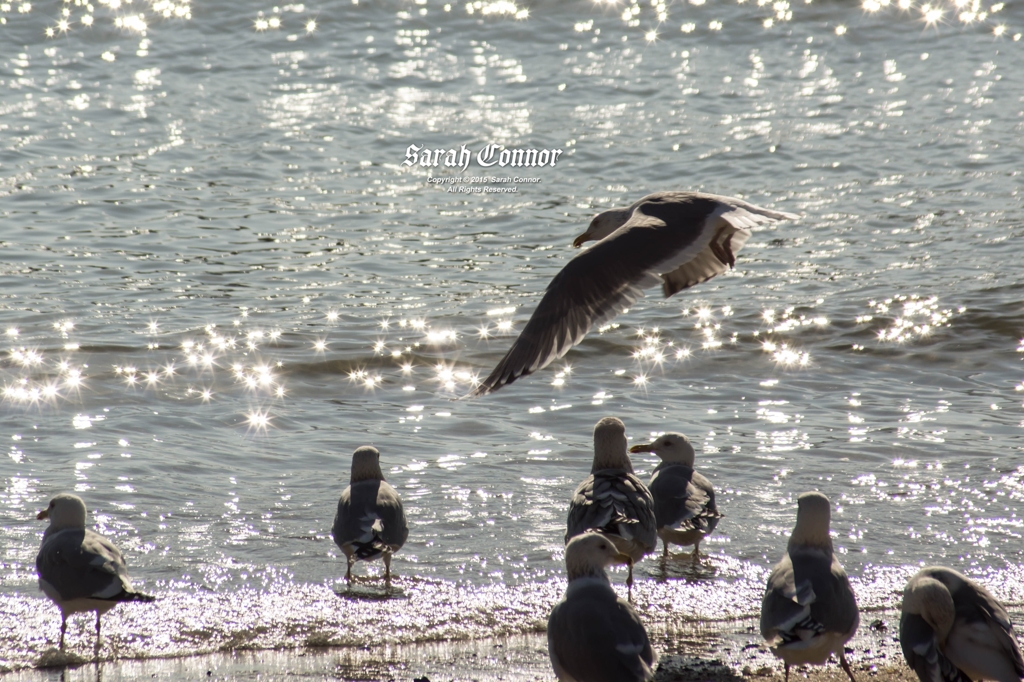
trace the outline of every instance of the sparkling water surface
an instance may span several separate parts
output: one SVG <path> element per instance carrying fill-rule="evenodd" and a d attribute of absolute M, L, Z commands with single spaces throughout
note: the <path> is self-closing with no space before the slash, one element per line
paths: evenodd
<path fill-rule="evenodd" d="M 137 658 L 283 646 L 462 640 L 538 632 L 564 589 L 562 543 L 568 498 L 590 468 L 592 425 L 605 414 L 623 418 L 632 443 L 672 429 L 689 434 L 726 516 L 703 546 L 712 558 L 696 570 L 684 559 L 638 564 L 637 607 L 658 637 L 695 621 L 728 621 L 757 613 L 767 568 L 781 556 L 800 492 L 817 488 L 832 498 L 834 541 L 865 608 L 895 608 L 903 582 L 920 564 L 943 563 L 984 580 L 1003 600 L 1024 602 L 1021 568 L 1024 500 L 1022 237 L 1023 78 L 1020 4 L 674 3 L 367 2 L 308 5 L 105 1 L 0 4 L 0 378 L 6 455 L 0 464 L 0 615 L 0 669 L 37 665 L 57 643 L 59 612 L 37 590 L 34 562 L 43 526 L 34 516 L 57 491 L 76 491 L 90 505 L 90 523 L 122 547 L 137 588 L 161 597 L 155 605 L 121 605 L 104 618 L 104 658 Z M 487 397 L 457 400 L 499 361 L 594 213 L 663 189 L 702 189 L 803 215 L 755 232 L 730 273 L 666 300 L 656 291 L 554 364 Z M 344 563 L 328 532 L 355 446 L 378 446 L 385 474 L 405 499 L 411 538 L 394 560 L 396 594 L 383 599 L 380 565 L 358 565 L 355 592 L 344 597 Z M 564 151 L 554 167 L 505 171 L 404 166 L 408 145 L 477 150 L 489 144 Z M 485 176 L 540 179 L 479 184 L 516 192 L 452 193 L 429 178 Z M 78 615 L 69 626 L 69 650 L 90 658 L 93 620 Z M 646 479 L 657 459 L 645 453 L 633 465 Z"/>

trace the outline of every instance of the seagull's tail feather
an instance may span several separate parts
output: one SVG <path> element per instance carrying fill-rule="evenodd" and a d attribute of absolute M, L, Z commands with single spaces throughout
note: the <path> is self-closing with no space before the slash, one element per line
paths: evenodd
<path fill-rule="evenodd" d="M 791 628 L 779 631 L 778 638 L 782 646 L 799 642 L 803 642 L 818 636 L 825 632 L 825 626 L 816 620 L 808 613 L 803 619 L 793 625 Z"/>
<path fill-rule="evenodd" d="M 699 517 L 702 521 L 704 526 L 701 530 L 706 535 L 713 533 L 723 515 L 717 512 L 709 512 Z"/>
<path fill-rule="evenodd" d="M 123 602 L 135 602 L 150 603 L 156 601 L 157 598 L 155 596 L 133 591 L 125 590 L 109 599 L 112 601 Z"/>
<path fill-rule="evenodd" d="M 375 559 L 382 555 L 389 550 L 388 545 L 376 537 L 373 541 L 367 542 L 353 542 L 352 544 L 355 550 L 354 555 L 360 560 L 366 561 Z"/>
<path fill-rule="evenodd" d="M 718 511 L 705 510 L 700 513 L 683 519 L 676 524 L 676 529 L 682 531 L 697 530 L 706 535 L 710 535 L 715 529 L 722 516 Z"/>
<path fill-rule="evenodd" d="M 366 561 L 375 559 L 387 552 L 391 551 L 390 546 L 386 543 L 382 537 L 384 530 L 383 521 L 379 518 L 374 518 L 372 524 L 367 528 L 369 537 L 365 540 L 352 542 L 354 553 L 357 559 Z"/>

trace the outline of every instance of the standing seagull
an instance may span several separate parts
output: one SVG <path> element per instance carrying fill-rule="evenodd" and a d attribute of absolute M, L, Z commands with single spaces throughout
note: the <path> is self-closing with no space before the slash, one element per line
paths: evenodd
<path fill-rule="evenodd" d="M 119 549 L 103 536 L 85 528 L 87 509 L 82 499 L 73 494 L 61 493 L 52 498 L 47 509 L 42 510 L 37 516 L 38 520 L 48 519 L 50 523 L 44 532 L 42 544 L 36 560 L 40 589 L 60 608 L 62 619 L 59 648 L 63 650 L 68 616 L 74 613 L 96 611 L 96 651 L 100 646 L 101 616 L 119 603 L 128 601 L 153 602 L 155 597 L 135 591 L 128 576 L 125 562 Z"/>
<path fill-rule="evenodd" d="M 824 664 L 831 653 L 837 653 L 842 667 L 852 682 L 856 682 L 844 652 L 844 645 L 855 633 L 859 623 L 857 604 L 846 573 L 834 555 L 829 531 L 830 521 L 830 503 L 827 497 L 817 492 L 808 492 L 799 496 L 796 525 L 788 542 L 787 553 L 770 573 L 761 611 L 760 628 L 773 653 L 784 661 L 786 682 L 791 664 Z"/>
<path fill-rule="evenodd" d="M 589 532 L 572 539 L 564 550 L 569 583 L 564 599 L 555 605 L 550 615 L 547 630 L 549 655 L 557 678 L 564 682 L 646 682 L 654 677 L 655 656 L 645 629 L 633 608 L 614 593 L 604 569 L 610 564 L 627 558 L 619 554 L 614 543 L 600 532 Z"/>
<path fill-rule="evenodd" d="M 1019 682 L 1024 676 L 1024 663 L 1007 612 L 986 588 L 949 568 L 935 566 L 922 569 L 908 581 L 904 593 L 900 626 L 900 642 L 908 665 L 913 668 L 922 682 L 969 682 L 973 680 L 994 680 L 1000 682 Z"/>
<path fill-rule="evenodd" d="M 735 265 L 735 255 L 751 235 L 749 228 L 783 219 L 797 219 L 798 215 L 759 207 L 739 199 L 703 193 L 675 191 L 650 194 L 625 209 L 612 209 L 596 215 L 585 232 L 575 238 L 574 247 L 594 239 L 599 242 L 571 259 L 549 284 L 544 296 L 514 344 L 492 372 L 470 395 L 484 395 L 548 365 L 582 340 L 591 327 L 608 322 L 643 296 L 644 289 L 660 284 L 666 298 L 686 288 L 708 280 Z"/>
<path fill-rule="evenodd" d="M 695 452 L 688 438 L 682 433 L 666 433 L 651 443 L 636 445 L 630 448 L 630 453 L 649 452 L 656 454 L 662 461 L 654 470 L 649 486 L 654 500 L 658 536 L 662 539 L 664 546 L 664 558 L 668 558 L 670 542 L 682 546 L 693 546 L 692 558 L 695 563 L 699 558 L 699 545 L 702 539 L 714 531 L 722 515 L 717 510 L 713 486 L 707 478 L 694 470 Z"/>
<path fill-rule="evenodd" d="M 347 557 L 346 581 L 351 584 L 351 569 L 356 560 L 368 561 L 383 557 L 386 583 L 390 585 L 391 575 L 390 570 L 391 556 L 400 549 L 408 538 L 408 525 L 400 497 L 395 489 L 385 481 L 379 463 L 379 451 L 371 446 L 364 446 L 355 450 L 352 461 L 350 484 L 341 494 L 332 531 L 334 541 Z"/>
<path fill-rule="evenodd" d="M 625 427 L 622 421 L 614 417 L 604 417 L 596 425 L 594 431 L 594 455 L 591 475 L 578 486 L 570 503 L 565 540 L 567 545 L 572 538 L 593 529 L 602 531 L 615 545 L 619 553 L 628 558 L 629 573 L 627 583 L 631 600 L 633 564 L 657 547 L 657 529 L 653 498 L 650 491 L 634 474 L 627 450 Z"/>

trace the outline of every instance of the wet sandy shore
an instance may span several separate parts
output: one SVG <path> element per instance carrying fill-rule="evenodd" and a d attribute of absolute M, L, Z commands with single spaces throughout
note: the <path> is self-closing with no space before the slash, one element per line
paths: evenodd
<path fill-rule="evenodd" d="M 248 681 L 321 680 L 369 681 L 386 680 L 413 682 L 553 680 L 543 632 L 507 638 L 411 645 L 356 648 L 312 648 L 265 651 L 238 651 L 196 657 L 131 661 L 80 662 L 72 667 L 23 670 L 0 676 L 2 682 L 119 682 L 127 680 L 197 680 Z M 660 655 L 657 682 L 781 682 L 784 668 L 763 645 L 755 620 L 747 620 L 699 624 L 684 631 L 655 633 L 654 643 Z M 897 638 L 899 613 L 893 612 L 863 612 L 860 630 L 848 649 L 848 657 L 858 678 L 878 682 L 916 682 L 916 676 L 905 666 Z M 844 682 L 847 678 L 837 663 L 832 662 L 823 667 L 794 668 L 791 672 L 793 682 Z M 1019 623 L 1019 610 L 1011 616 Z"/>

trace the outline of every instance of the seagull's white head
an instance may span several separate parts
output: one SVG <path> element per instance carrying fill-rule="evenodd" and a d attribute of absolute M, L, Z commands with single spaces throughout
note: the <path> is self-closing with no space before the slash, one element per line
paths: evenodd
<path fill-rule="evenodd" d="M 83 500 L 75 495 L 67 493 L 61 493 L 52 498 L 47 508 L 38 513 L 37 520 L 47 519 L 51 522 L 46 532 L 61 530 L 67 528 L 84 528 L 86 523 L 87 509 Z"/>
<path fill-rule="evenodd" d="M 579 247 L 587 241 L 603 239 L 609 235 L 628 221 L 632 213 L 631 209 L 611 209 L 595 215 L 586 231 L 575 238 L 573 242 L 573 247 Z"/>
<path fill-rule="evenodd" d="M 829 532 L 831 507 L 829 499 L 824 495 L 818 492 L 805 492 L 798 497 L 798 507 L 796 524 L 789 541 L 789 547 L 800 546 L 813 546 L 832 550 L 832 544 Z"/>
<path fill-rule="evenodd" d="M 606 535 L 597 531 L 589 531 L 571 539 L 565 549 L 565 559 L 569 582 L 577 578 L 598 576 L 607 579 L 605 568 L 612 564 L 631 562 L 629 557 L 619 552 L 615 545 Z"/>
<path fill-rule="evenodd" d="M 374 446 L 362 446 L 354 451 L 352 462 L 350 483 L 365 480 L 385 480 L 380 468 L 379 459 L 379 452 Z"/>
<path fill-rule="evenodd" d="M 904 591 L 901 611 L 905 614 L 913 614 L 921 616 L 935 632 L 940 645 L 944 643 L 954 623 L 956 614 L 954 602 L 949 590 L 945 584 L 926 574 L 927 568 L 913 577 L 908 582 Z"/>
<path fill-rule="evenodd" d="M 631 473 L 633 471 L 627 451 L 627 442 L 625 434 L 625 427 L 622 421 L 615 417 L 604 417 L 596 425 L 594 431 L 594 456 L 592 472 L 604 469 L 623 469 Z"/>
<path fill-rule="evenodd" d="M 687 436 L 681 433 L 671 432 L 662 435 L 651 443 L 635 445 L 628 450 L 632 453 L 649 452 L 654 453 L 666 463 L 681 463 L 693 468 L 695 461 L 695 451 Z"/>

